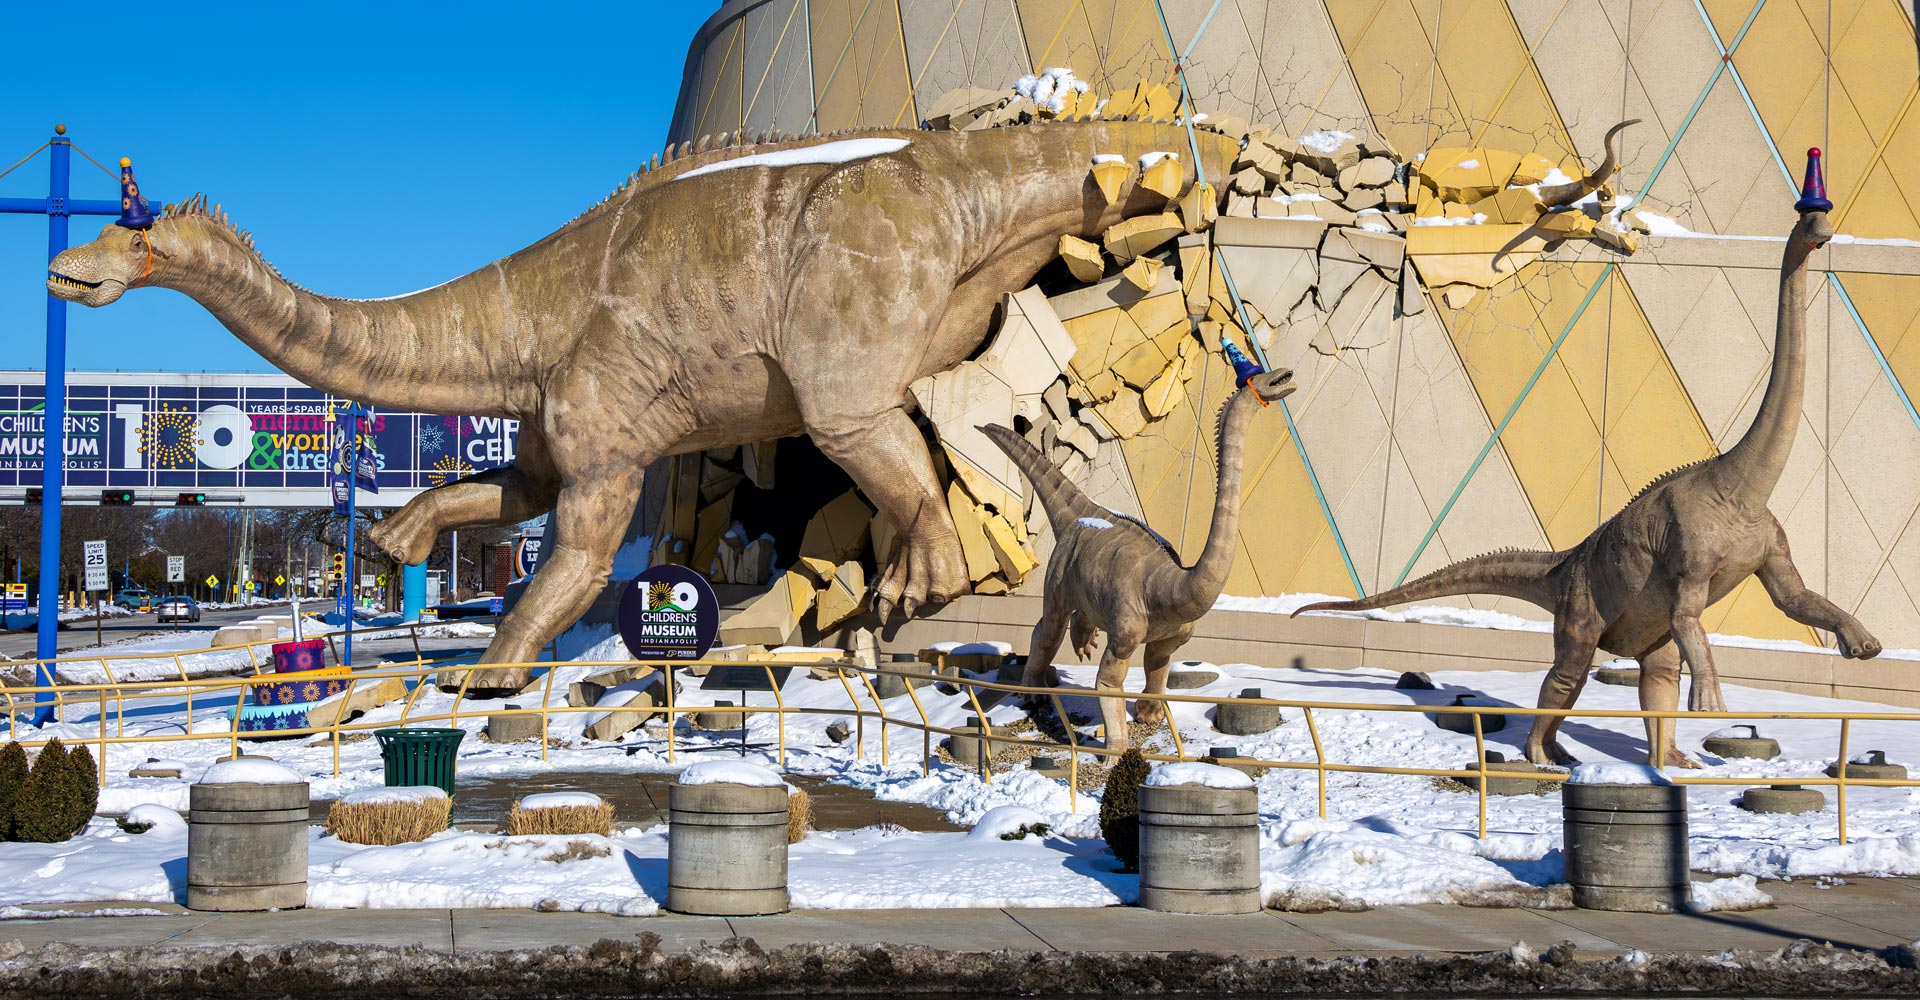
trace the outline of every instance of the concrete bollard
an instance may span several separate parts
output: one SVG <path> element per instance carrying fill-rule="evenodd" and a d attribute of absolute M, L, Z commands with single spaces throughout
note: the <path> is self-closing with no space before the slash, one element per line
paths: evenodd
<path fill-rule="evenodd" d="M 885 669 L 926 676 L 926 681 L 917 676 L 910 680 L 893 674 L 877 674 L 871 677 L 875 693 L 882 700 L 907 695 L 910 683 L 915 690 L 929 683 L 934 673 L 932 665 L 921 662 L 910 654 L 893 654 L 888 662 L 881 665 Z"/>
<path fill-rule="evenodd" d="M 694 725 L 700 729 L 712 731 L 729 731 L 743 728 L 745 724 L 745 712 L 725 710 L 737 708 L 733 701 L 716 699 L 712 708 L 694 713 Z"/>
<path fill-rule="evenodd" d="M 193 910 L 241 912 L 304 907 L 307 899 L 309 786 L 284 768 L 263 760 L 241 759 L 214 765 L 200 783 L 190 786 L 186 905 Z M 234 781 L 232 775 L 275 779 L 270 781 Z"/>
<path fill-rule="evenodd" d="M 1762 814 L 1797 814 L 1820 811 L 1825 808 L 1827 800 L 1820 790 L 1790 784 L 1786 785 L 1753 787 L 1746 790 L 1736 805 L 1746 811 Z"/>
<path fill-rule="evenodd" d="M 1847 767 L 1847 778 L 1852 779 L 1878 779 L 1905 780 L 1908 776 L 1908 769 L 1902 764 L 1887 762 L 1884 751 L 1873 750 L 1849 761 Z M 1830 777 L 1839 777 L 1839 764 L 1836 760 L 1825 769 L 1825 774 Z"/>
<path fill-rule="evenodd" d="M 991 726 L 986 724 L 977 716 L 968 716 L 964 729 L 971 735 L 955 735 L 948 738 L 947 743 L 948 752 L 957 763 L 969 768 L 985 768 L 992 755 L 995 747 L 983 737 L 994 734 Z"/>
<path fill-rule="evenodd" d="M 1757 727 L 1750 724 L 1741 724 L 1711 734 L 1703 740 L 1702 747 L 1706 752 L 1728 759 L 1739 758 L 1769 760 L 1776 758 L 1782 749 L 1776 740 L 1759 735 Z"/>
<path fill-rule="evenodd" d="M 1165 912 L 1204 914 L 1250 913 L 1261 909 L 1257 794 L 1249 777 L 1239 771 L 1208 764 L 1186 763 L 1161 766 L 1139 789 L 1139 906 Z"/>
<path fill-rule="evenodd" d="M 1199 667 L 1198 661 L 1185 661 L 1169 672 L 1166 682 L 1167 690 L 1189 690 L 1203 687 L 1220 680 L 1220 672 Z"/>
<path fill-rule="evenodd" d="M 1244 736 L 1265 733 L 1277 728 L 1283 721 L 1279 707 L 1275 705 L 1251 705 L 1222 703 L 1216 706 L 1214 724 L 1215 729 L 1223 734 Z M 1262 697 L 1259 688 L 1241 690 L 1238 696 L 1243 699 Z"/>
<path fill-rule="evenodd" d="M 1685 908 L 1689 884 L 1686 789 L 1660 778 L 1656 784 L 1580 782 L 1581 768 L 1575 768 L 1574 778 L 1563 785 L 1563 845 L 1567 875 L 1576 907 L 1633 912 L 1677 912 Z M 1626 768 L 1630 765 L 1587 765 L 1599 767 Z M 1652 775 L 1651 768 L 1634 769 Z"/>
<path fill-rule="evenodd" d="M 714 761 L 693 765 L 669 788 L 668 895 L 665 907 L 674 912 L 699 915 L 744 916 L 785 912 L 788 908 L 788 791 L 778 775 L 761 765 L 729 761 Z"/>
<path fill-rule="evenodd" d="M 1470 735 L 1474 732 L 1474 715 L 1466 713 L 1435 713 L 1431 717 L 1438 728 L 1447 731 Z M 1505 715 L 1489 714 L 1480 716 L 1482 734 L 1503 730 L 1506 724 Z M 1456 696 L 1452 704 L 1456 706 L 1474 706 L 1487 704 L 1481 696 L 1472 694 L 1462 694 Z"/>
<path fill-rule="evenodd" d="M 505 743 L 539 739 L 542 735 L 540 715 L 535 714 L 492 714 L 487 717 L 486 734 L 489 741 L 497 743 Z M 523 706 L 508 703 L 504 708 L 517 711 Z"/>

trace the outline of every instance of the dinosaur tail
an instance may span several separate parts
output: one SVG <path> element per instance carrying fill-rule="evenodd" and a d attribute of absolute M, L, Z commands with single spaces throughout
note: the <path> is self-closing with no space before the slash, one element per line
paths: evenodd
<path fill-rule="evenodd" d="M 1540 187 L 1538 194 L 1543 204 L 1549 208 L 1571 205 L 1599 189 L 1618 170 L 1619 158 L 1615 140 L 1618 134 L 1631 125 L 1639 123 L 1641 119 L 1631 119 L 1615 125 L 1604 136 L 1603 143 L 1606 155 L 1602 163 L 1585 179 L 1562 184 Z"/>
<path fill-rule="evenodd" d="M 1032 484 L 1041 503 L 1045 507 L 1056 535 L 1063 533 L 1066 525 L 1075 519 L 1101 510 L 1036 448 L 1009 428 L 998 425 L 980 425 L 976 429 L 983 433 L 1011 459 L 1024 477 Z"/>
<path fill-rule="evenodd" d="M 1320 602 L 1297 609 L 1292 616 L 1308 611 L 1365 611 L 1418 601 L 1471 594 L 1492 594 L 1525 600 L 1552 612 L 1554 604 L 1546 582 L 1546 575 L 1566 557 L 1562 552 L 1507 549 L 1462 560 L 1408 583 L 1361 600 Z"/>

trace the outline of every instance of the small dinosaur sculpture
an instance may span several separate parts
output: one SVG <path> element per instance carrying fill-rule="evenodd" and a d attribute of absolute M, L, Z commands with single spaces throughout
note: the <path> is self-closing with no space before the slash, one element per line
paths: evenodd
<path fill-rule="evenodd" d="M 1244 444 L 1249 419 L 1269 402 L 1287 397 L 1295 390 L 1290 369 L 1268 373 L 1239 357 L 1235 365 L 1240 389 L 1222 406 L 1217 432 L 1217 490 L 1208 538 L 1194 565 L 1184 568 L 1171 545 L 1146 525 L 1094 503 L 1028 442 L 1008 428 L 990 424 L 978 428 L 1009 456 L 1032 485 L 1050 520 L 1056 543 L 1046 569 L 1042 614 L 1032 633 L 1023 685 L 1035 688 L 1055 683 L 1051 662 L 1070 623 L 1075 650 L 1086 657 L 1099 630 L 1109 634 L 1096 676 L 1098 689 L 1121 690 L 1134 651 L 1143 646 L 1147 693 L 1164 693 L 1171 655 L 1192 636 L 1193 624 L 1211 608 L 1224 586 L 1237 548 Z M 1100 698 L 1108 751 L 1125 751 L 1129 742 L 1124 699 Z M 1145 702 L 1135 710 L 1138 720 L 1151 723 L 1165 716 L 1162 702 Z"/>
<path fill-rule="evenodd" d="M 1841 656 L 1864 659 L 1878 655 L 1882 646 L 1856 619 L 1805 585 L 1791 558 L 1786 534 L 1767 506 L 1792 447 L 1804 395 L 1806 284 L 1808 257 L 1832 236 L 1817 149 L 1810 150 L 1807 182 L 1783 256 L 1775 346 L 1769 382 L 1759 409 L 1744 438 L 1722 455 L 1676 469 L 1657 478 L 1576 547 L 1560 552 L 1505 550 L 1465 560 L 1365 600 L 1313 603 L 1294 612 L 1367 610 L 1447 596 L 1486 592 L 1527 601 L 1554 613 L 1555 656 L 1537 702 L 1540 708 L 1569 709 L 1584 686 L 1596 647 L 1641 662 L 1639 696 L 1642 710 L 1675 710 L 1682 660 L 1691 672 L 1689 711 L 1725 711 L 1725 703 L 1700 614 L 1750 576 L 1758 575 L 1776 606 L 1793 620 L 1835 633 Z M 1563 717 L 1538 716 L 1527 739 L 1527 757 L 1536 764 L 1575 762 L 1556 739 Z M 1655 753 L 1655 724 L 1647 721 L 1649 757 L 1697 767 L 1669 741 L 1663 756 Z"/>
<path fill-rule="evenodd" d="M 1055 257 L 1062 234 L 1093 238 L 1126 217 L 1166 210 L 1167 198 L 1140 185 L 1137 170 L 1111 204 L 1089 174 L 1094 155 L 1197 150 L 1207 177 L 1222 178 L 1240 149 L 1239 137 L 1162 120 L 1081 119 L 962 132 L 872 130 L 792 139 L 738 136 L 683 144 L 584 214 L 534 245 L 435 288 L 382 301 L 329 298 L 292 285 L 257 253 L 250 238 L 198 196 L 142 229 L 109 224 L 93 242 L 64 251 L 48 267 L 51 294 L 97 307 L 142 284 L 176 289 L 202 304 L 237 336 L 305 385 L 377 406 L 520 420 L 514 462 L 423 493 L 373 532 L 373 540 L 402 563 L 421 562 L 440 531 L 521 521 L 552 509 L 558 542 L 478 662 L 529 663 L 601 593 L 649 464 L 663 456 L 806 433 L 898 529 L 903 543 L 874 590 L 880 616 L 963 594 L 969 576 L 924 434 L 909 415 L 909 384 L 966 360 L 987 336 L 995 307 Z M 490 671 L 484 687 L 520 687 L 530 671 Z"/>

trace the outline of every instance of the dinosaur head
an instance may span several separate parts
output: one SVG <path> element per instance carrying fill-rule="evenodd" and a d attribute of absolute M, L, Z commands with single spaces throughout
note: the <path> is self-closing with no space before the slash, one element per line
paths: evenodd
<path fill-rule="evenodd" d="M 1266 402 L 1274 402 L 1289 396 L 1298 388 L 1293 381 L 1293 372 L 1288 368 L 1270 372 L 1263 371 L 1246 381 L 1245 387 Z"/>
<path fill-rule="evenodd" d="M 1817 147 L 1808 149 L 1808 159 L 1802 195 L 1794 207 L 1801 214 L 1796 238 L 1804 240 L 1812 249 L 1828 243 L 1833 234 L 1828 214 L 1834 207 L 1825 195 L 1824 176 L 1821 150 Z"/>
<path fill-rule="evenodd" d="M 47 288 L 49 293 L 61 299 L 94 307 L 106 305 L 118 299 L 131 286 L 151 282 L 150 259 L 154 270 L 162 267 L 163 255 L 154 250 L 154 240 L 160 228 L 169 225 L 163 218 L 153 229 L 128 229 L 113 223 L 108 223 L 94 241 L 62 251 L 48 266 Z"/>

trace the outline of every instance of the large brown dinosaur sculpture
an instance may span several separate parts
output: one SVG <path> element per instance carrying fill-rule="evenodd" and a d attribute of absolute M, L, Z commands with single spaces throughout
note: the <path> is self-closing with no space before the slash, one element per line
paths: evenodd
<path fill-rule="evenodd" d="M 1832 236 L 1825 201 L 1817 187 L 1818 150 L 1810 151 L 1809 182 L 1783 256 L 1775 346 L 1768 387 L 1746 436 L 1720 456 L 1685 466 L 1659 477 L 1573 549 L 1558 552 L 1506 550 L 1465 560 L 1365 600 L 1316 603 L 1295 611 L 1357 611 L 1462 594 L 1489 593 L 1527 601 L 1554 613 L 1555 657 L 1538 699 L 1539 708 L 1571 708 L 1586 681 L 1596 647 L 1641 662 L 1639 697 L 1643 711 L 1677 709 L 1681 661 L 1690 671 L 1689 711 L 1726 711 L 1700 614 L 1756 573 L 1778 608 L 1797 622 L 1835 633 L 1842 657 L 1871 658 L 1882 646 L 1856 619 L 1805 586 L 1791 558 L 1786 535 L 1767 505 L 1790 453 L 1804 396 L 1806 273 L 1809 256 Z M 1563 718 L 1540 716 L 1528 736 L 1526 755 L 1536 764 L 1574 762 L 1556 739 Z M 1663 759 L 1687 766 L 1698 766 L 1669 743 Z M 1654 758 L 1655 724 L 1648 719 L 1649 757 Z"/>
<path fill-rule="evenodd" d="M 986 338 L 995 306 L 1055 257 L 1062 234 L 1093 238 L 1128 216 L 1165 210 L 1167 198 L 1139 186 L 1137 171 L 1111 204 L 1089 175 L 1092 156 L 1190 150 L 1188 129 L 1170 122 L 1091 119 L 962 132 L 883 130 L 724 146 L 686 145 L 541 242 L 438 287 L 384 301 L 317 296 L 286 281 L 222 215 L 198 198 L 168 211 L 149 231 L 106 225 L 98 239 L 57 256 L 47 283 L 53 295 L 97 307 L 142 284 L 171 288 L 192 297 L 267 359 L 311 387 L 378 406 L 521 420 L 514 463 L 423 493 L 372 534 L 400 562 L 422 561 L 439 531 L 520 521 L 553 509 L 557 544 L 479 662 L 531 663 L 547 641 L 579 618 L 603 587 L 650 462 L 667 455 L 806 433 L 899 530 L 903 543 L 874 591 L 881 617 L 965 592 L 967 568 L 923 434 L 908 414 L 910 382 L 959 364 Z M 1240 139 L 1201 128 L 1195 141 L 1207 177 L 1224 177 Z M 518 687 L 524 672 L 488 678 L 487 687 Z"/>
<path fill-rule="evenodd" d="M 1042 614 L 1032 633 L 1023 684 L 1034 688 L 1053 682 L 1052 661 L 1069 626 L 1076 649 L 1085 657 L 1099 630 L 1108 633 L 1095 684 L 1100 689 L 1121 690 L 1135 649 L 1144 647 L 1145 691 L 1164 693 L 1171 655 L 1192 636 L 1193 624 L 1211 608 L 1223 589 L 1237 548 L 1244 444 L 1248 422 L 1268 402 L 1293 393 L 1292 371 L 1262 372 L 1254 369 L 1221 410 L 1217 436 L 1217 488 L 1207 541 L 1192 567 L 1183 567 L 1171 545 L 1147 526 L 1094 503 L 1028 442 L 1008 428 L 992 425 L 978 427 L 1002 449 L 1031 483 L 1050 520 L 1056 543 L 1046 569 Z M 1124 751 L 1129 742 L 1124 698 L 1100 698 L 1107 750 Z M 1165 716 L 1162 702 L 1145 702 L 1135 711 L 1139 721 L 1154 722 Z"/>

